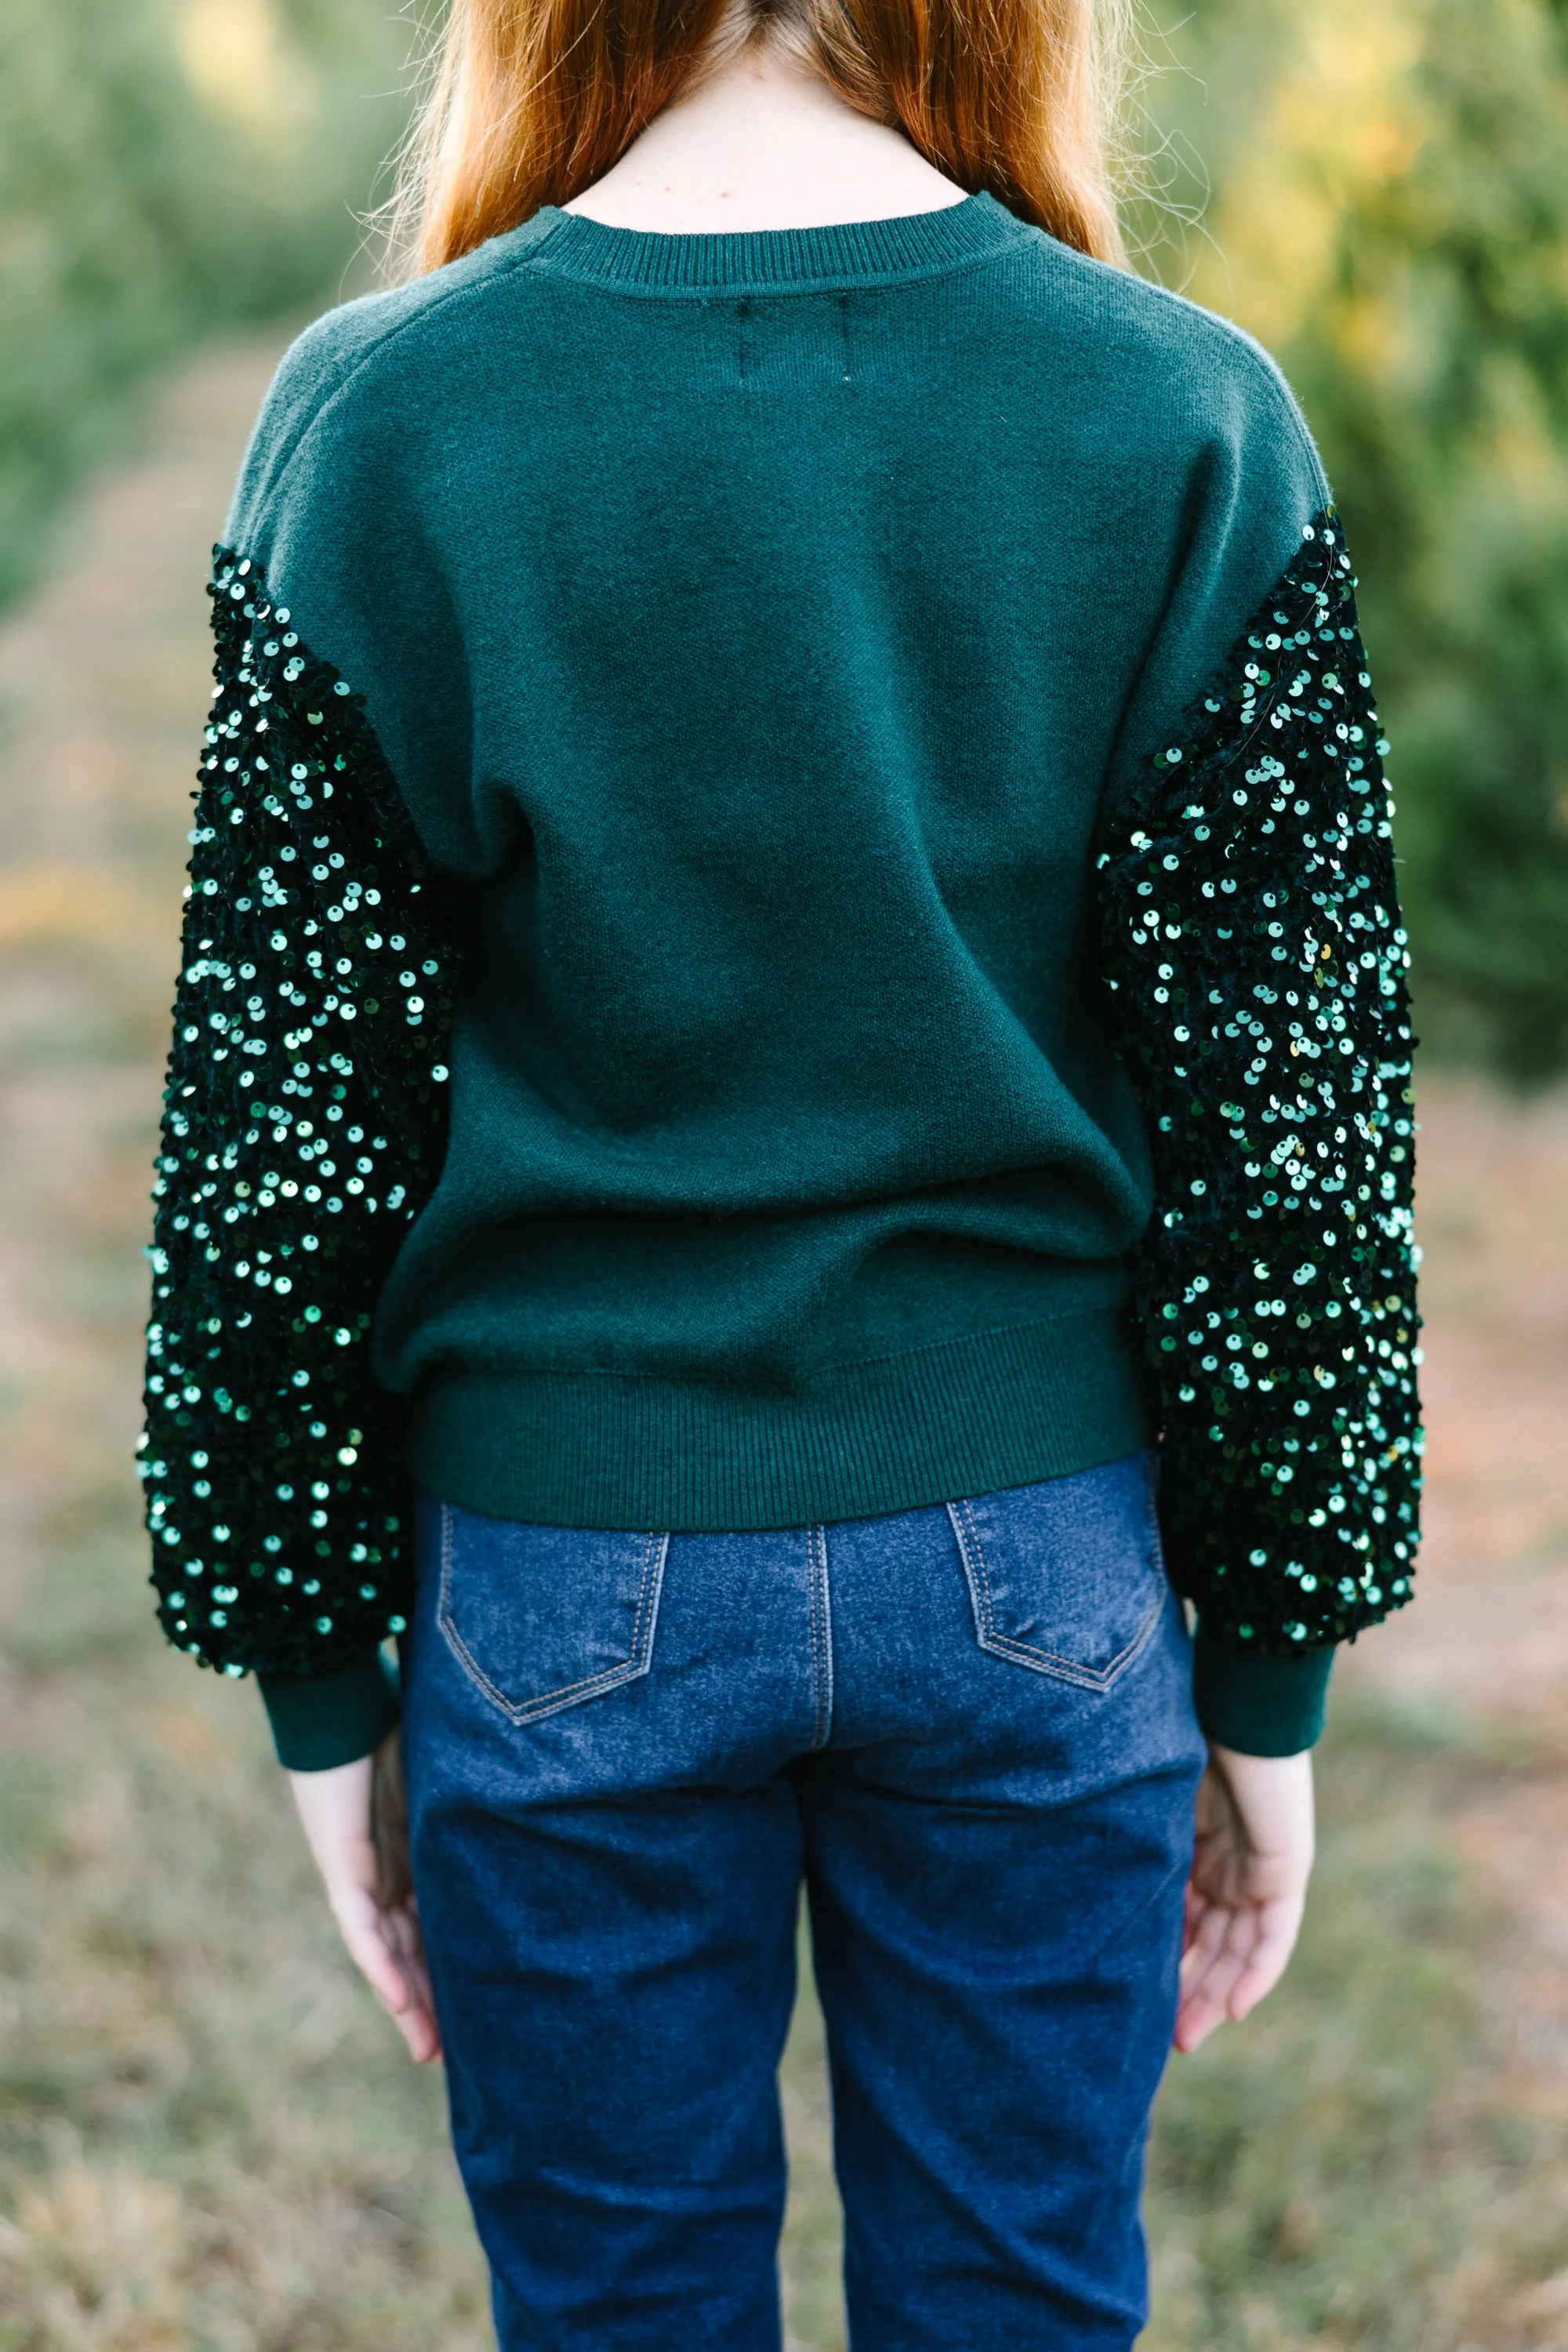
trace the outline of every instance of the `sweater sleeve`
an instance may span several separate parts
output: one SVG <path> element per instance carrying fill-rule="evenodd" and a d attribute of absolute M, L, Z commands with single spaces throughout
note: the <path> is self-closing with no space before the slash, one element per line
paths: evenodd
<path fill-rule="evenodd" d="M 213 578 L 216 685 L 200 779 L 155 1199 L 142 1465 L 160 1617 L 170 1641 L 222 1673 L 261 1676 L 284 1762 L 312 1769 L 367 1752 L 395 1719 L 379 1644 L 404 1628 L 411 1587 L 396 1404 L 373 1381 L 368 1339 L 379 1294 L 408 1225 L 433 1187 L 443 1157 L 453 962 L 447 888 L 430 868 L 356 694 L 300 639 L 256 563 L 220 549 Z"/>
<path fill-rule="evenodd" d="M 1139 784 L 1121 803 L 1100 857 L 1104 969 L 1118 1008 L 1121 1047 L 1145 1109 L 1154 1171 L 1155 1208 L 1137 1267 L 1138 1311 L 1161 1402 L 1163 1527 L 1173 1580 L 1199 1610 L 1196 1696 L 1209 1736 L 1252 1753 L 1291 1753 L 1316 1737 L 1331 1649 L 1409 1599 L 1417 1533 L 1420 1439 L 1411 1202 L 1414 1156 L 1406 941 L 1397 904 L 1383 751 L 1340 523 L 1324 508 L 1181 729 L 1150 750 Z"/>

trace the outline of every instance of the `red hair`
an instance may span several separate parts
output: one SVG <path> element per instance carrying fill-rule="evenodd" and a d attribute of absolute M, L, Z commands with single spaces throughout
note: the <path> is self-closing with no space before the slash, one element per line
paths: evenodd
<path fill-rule="evenodd" d="M 984 191 L 1065 243 L 1109 262 L 1124 262 L 1110 167 L 1124 0 L 742 0 L 742 27 L 788 41 L 856 110 L 900 131 L 930 163 L 966 191 Z M 542 205 L 565 204 L 602 176 L 689 80 L 719 32 L 734 30 L 736 0 L 450 0 L 431 94 L 416 129 L 397 210 L 416 270 L 431 270 L 521 223 Z"/>

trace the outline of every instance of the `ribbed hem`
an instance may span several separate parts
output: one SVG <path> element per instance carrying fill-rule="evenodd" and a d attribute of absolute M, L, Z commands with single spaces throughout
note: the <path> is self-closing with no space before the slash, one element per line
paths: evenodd
<path fill-rule="evenodd" d="M 342 1666 L 313 1674 L 266 1674 L 257 1678 L 268 1712 L 279 1762 L 287 1769 L 306 1772 L 331 1769 L 373 1753 L 396 1725 L 400 1711 L 395 1681 L 379 1650 L 369 1652 Z"/>
<path fill-rule="evenodd" d="M 417 1482 L 438 1497 L 491 1517 L 547 1525 L 688 1532 L 754 1531 L 882 1515 L 1059 1475 L 1111 1460 L 1151 1442 L 1148 1387 L 1136 1337 L 1123 1311 L 1100 1309 L 1000 1329 L 833 1370 L 795 1393 L 772 1396 L 612 1376 L 438 1371 L 423 1385 L 415 1402 L 408 1460 Z"/>
<path fill-rule="evenodd" d="M 981 194 L 938 210 L 894 218 L 813 228 L 699 235 L 671 235 L 612 227 L 574 214 L 546 207 L 528 225 L 537 235 L 529 257 L 531 268 L 602 286 L 664 294 L 819 289 L 858 283 L 889 283 L 936 275 L 985 257 L 1035 234 L 988 195 Z"/>
<path fill-rule="evenodd" d="M 1194 1696 L 1200 1725 L 1209 1740 L 1240 1753 L 1266 1757 L 1289 1757 L 1313 1747 L 1321 1733 L 1335 1651 L 1333 1646 L 1279 1655 L 1261 1654 L 1204 1631 L 1201 1621 L 1194 1643 Z"/>

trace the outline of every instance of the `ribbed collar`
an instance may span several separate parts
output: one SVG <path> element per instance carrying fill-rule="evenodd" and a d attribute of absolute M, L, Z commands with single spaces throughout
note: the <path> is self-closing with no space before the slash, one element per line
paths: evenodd
<path fill-rule="evenodd" d="M 813 228 L 692 235 L 669 235 L 610 227 L 576 215 L 547 207 L 531 221 L 531 266 L 586 282 L 645 292 L 784 291 L 890 282 L 933 276 L 986 257 L 1032 233 L 988 194 L 979 194 L 942 209 L 900 217 Z"/>

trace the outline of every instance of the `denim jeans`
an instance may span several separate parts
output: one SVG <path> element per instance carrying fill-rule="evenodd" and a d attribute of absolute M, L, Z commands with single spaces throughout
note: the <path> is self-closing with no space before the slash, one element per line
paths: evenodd
<path fill-rule="evenodd" d="M 1195 1783 L 1203 1764 L 1184 1616 L 1161 1568 L 1150 1461 L 1139 1454 L 1068 1478 L 885 1517 L 778 1533 L 669 1535 L 518 1526 L 427 1501 L 421 1506 L 419 1607 L 405 1661 L 405 1731 L 414 1872 L 444 2036 L 456 2150 L 490 2265 L 503 2352 L 779 2352 L 776 2248 L 786 2184 L 775 2072 L 795 1996 L 796 1910 L 804 1878 L 827 2034 L 853 2352 L 1125 2352 L 1147 2316 L 1139 2196 L 1149 2111 L 1170 2038 Z"/>

